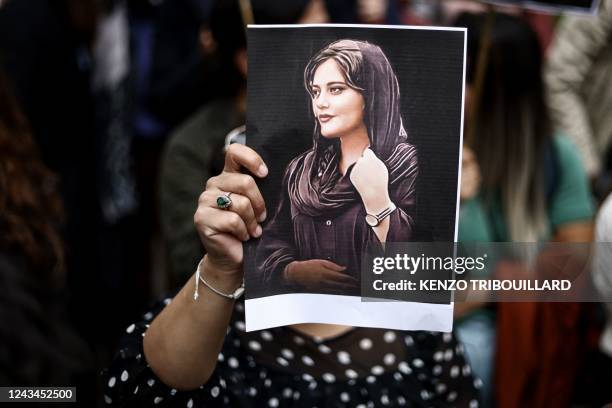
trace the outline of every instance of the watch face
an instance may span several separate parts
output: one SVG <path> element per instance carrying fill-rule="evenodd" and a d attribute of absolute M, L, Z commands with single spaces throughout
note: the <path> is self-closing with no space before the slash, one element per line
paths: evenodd
<path fill-rule="evenodd" d="M 378 225 L 379 223 L 378 219 L 373 215 L 369 214 L 368 213 L 365 217 L 366 223 L 370 226 L 374 227 Z"/>

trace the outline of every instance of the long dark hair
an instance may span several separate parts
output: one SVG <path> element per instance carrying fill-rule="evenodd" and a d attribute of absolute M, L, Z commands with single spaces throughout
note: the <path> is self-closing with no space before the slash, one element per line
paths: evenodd
<path fill-rule="evenodd" d="M 552 125 L 545 101 L 542 76 L 542 50 L 536 34 L 526 22 L 516 17 L 503 14 L 494 14 L 491 28 L 489 55 L 480 99 L 475 116 L 473 146 L 482 173 L 482 189 L 486 198 L 491 199 L 495 194 L 500 194 L 510 237 L 513 241 L 534 241 L 546 234 L 548 226 L 546 207 L 545 163 L 546 150 L 551 147 Z M 473 83 L 486 19 L 485 15 L 465 13 L 458 17 L 454 25 L 468 28 L 468 57 L 467 82 Z"/>
<path fill-rule="evenodd" d="M 38 150 L 34 143 L 27 123 L 10 91 L 7 79 L 0 69 L 0 231 L 0 249 L 19 252 L 25 258 L 31 269 L 45 273 L 44 277 L 56 282 L 62 277 L 64 270 L 64 248 L 59 229 L 63 216 L 61 201 L 56 187 L 57 181 L 56 177 L 41 161 Z"/>
<path fill-rule="evenodd" d="M 313 97 L 311 87 L 316 69 L 324 62 L 329 59 L 333 59 L 338 65 L 348 85 L 362 94 L 365 102 L 365 112 L 364 119 L 370 141 L 371 148 L 383 161 L 389 158 L 398 144 L 407 141 L 407 136 L 402 123 L 400 111 L 400 96 L 399 85 L 395 74 L 386 56 L 378 46 L 367 42 L 347 39 L 342 39 L 328 45 L 316 53 L 309 61 L 304 72 L 304 84 L 308 93 Z M 316 162 L 319 168 L 326 166 L 332 153 L 338 146 L 338 141 L 327 139 L 321 136 L 318 120 L 314 117 L 314 130 L 313 143 L 317 158 Z"/>

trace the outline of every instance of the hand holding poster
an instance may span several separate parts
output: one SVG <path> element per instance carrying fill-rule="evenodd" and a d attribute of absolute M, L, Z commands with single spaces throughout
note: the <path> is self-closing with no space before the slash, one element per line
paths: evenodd
<path fill-rule="evenodd" d="M 454 241 L 456 237 L 457 191 L 462 125 L 462 110 L 465 34 L 463 29 L 368 27 L 350 26 L 254 26 L 249 28 L 249 73 L 247 121 L 247 144 L 260 153 L 270 169 L 269 175 L 260 186 L 270 214 L 261 239 L 246 245 L 245 264 L 247 328 L 252 330 L 281 325 L 312 322 L 407 329 L 451 330 L 453 305 L 411 302 L 363 302 L 361 296 L 362 261 L 368 246 L 373 244 L 418 241 Z"/>

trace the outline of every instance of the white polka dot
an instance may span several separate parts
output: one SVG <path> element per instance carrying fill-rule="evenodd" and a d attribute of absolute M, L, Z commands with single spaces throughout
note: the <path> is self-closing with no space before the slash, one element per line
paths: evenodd
<path fill-rule="evenodd" d="M 397 401 L 400 406 L 404 406 L 406 404 L 406 400 L 403 396 L 399 396 L 397 399 Z"/>
<path fill-rule="evenodd" d="M 412 369 L 410 367 L 406 362 L 403 361 L 399 363 L 398 366 L 399 371 L 407 375 L 412 373 Z"/>
<path fill-rule="evenodd" d="M 268 331 L 265 330 L 260 333 L 260 334 L 263 340 L 268 341 L 272 341 L 273 339 L 273 338 L 272 334 Z"/>
<path fill-rule="evenodd" d="M 144 317 L 144 319 L 148 321 L 152 319 L 153 315 L 151 312 L 147 312 L 143 317 Z"/>
<path fill-rule="evenodd" d="M 155 397 L 153 402 L 157 405 L 158 404 L 162 401 L 163 401 L 163 398 L 161 397 Z"/>
<path fill-rule="evenodd" d="M 133 393 L 136 394 L 138 393 L 139 387 L 140 386 L 136 386 Z"/>
<path fill-rule="evenodd" d="M 376 365 L 371 368 L 371 373 L 375 375 L 380 375 L 384 373 L 384 369 L 382 366 Z"/>
<path fill-rule="evenodd" d="M 116 382 L 116 378 L 115 377 L 111 377 L 108 382 L 108 387 L 112 388 L 112 386 L 113 388 Z"/>
<path fill-rule="evenodd" d="M 112 404 L 112 400 L 109 396 L 105 395 L 104 396 L 104 400 L 106 404 Z"/>
<path fill-rule="evenodd" d="M 172 300 L 172 298 L 167 298 L 165 299 L 164 299 L 163 303 L 166 305 L 170 304 Z"/>
<path fill-rule="evenodd" d="M 235 323 L 235 327 L 240 331 L 245 331 L 246 327 L 244 322 L 242 321 L 236 321 Z"/>
<path fill-rule="evenodd" d="M 308 388 L 311 390 L 313 390 L 317 388 L 317 384 L 316 381 L 313 381 L 309 383 Z"/>
<path fill-rule="evenodd" d="M 242 312 L 244 311 L 244 307 L 242 303 L 238 302 L 235 304 L 235 308 L 238 312 Z"/>
<path fill-rule="evenodd" d="M 471 367 L 467 364 L 462 367 L 462 372 L 463 376 L 467 377 L 468 376 L 471 374 Z"/>
<path fill-rule="evenodd" d="M 351 359 L 350 354 L 345 351 L 339 351 L 337 354 L 338 361 L 342 364 L 346 365 L 351 363 Z"/>
<path fill-rule="evenodd" d="M 276 361 L 281 365 L 285 367 L 287 367 L 289 364 L 289 362 L 285 359 L 282 357 L 277 357 Z"/>
<path fill-rule="evenodd" d="M 434 361 L 439 362 L 441 362 L 443 360 L 444 354 L 442 351 L 438 351 L 434 353 L 433 357 Z"/>
<path fill-rule="evenodd" d="M 237 368 L 239 367 L 239 363 L 237 359 L 234 357 L 230 357 L 228 360 L 228 365 L 232 368 Z"/>
<path fill-rule="evenodd" d="M 426 400 L 430 399 L 429 398 L 429 392 L 428 394 L 427 390 L 421 390 L 420 394 L 421 398 L 421 399 Z"/>
<path fill-rule="evenodd" d="M 392 331 L 388 331 L 386 332 L 385 332 L 383 337 L 385 342 L 390 343 L 394 342 L 396 338 L 396 333 Z"/>
<path fill-rule="evenodd" d="M 453 391 L 448 394 L 447 399 L 448 402 L 452 402 L 455 401 L 458 395 L 457 392 Z"/>
<path fill-rule="evenodd" d="M 340 400 L 345 403 L 349 402 L 350 401 L 350 397 L 348 393 L 344 392 L 343 391 L 340 395 Z"/>
<path fill-rule="evenodd" d="M 315 379 L 310 375 L 306 373 L 305 373 L 303 374 L 302 375 L 302 379 L 306 381 L 311 381 Z"/>
<path fill-rule="evenodd" d="M 314 366 L 314 362 L 312 358 L 306 355 L 305 355 L 303 356 L 302 357 L 302 361 L 305 365 L 310 366 Z"/>
<path fill-rule="evenodd" d="M 221 387 L 225 389 L 226 387 L 226 382 L 222 377 L 220 380 L 219 378 L 219 383 Z"/>
<path fill-rule="evenodd" d="M 333 374 L 329 373 L 324 373 L 322 376 L 323 380 L 327 382 L 328 383 L 332 383 L 335 381 L 335 377 Z"/>
<path fill-rule="evenodd" d="M 389 405 L 389 398 L 388 396 L 383 394 L 381 397 L 381 403 L 384 405 Z"/>
<path fill-rule="evenodd" d="M 247 391 L 247 394 L 252 397 L 255 397 L 257 395 L 257 391 L 256 388 L 252 387 L 249 387 Z"/>
<path fill-rule="evenodd" d="M 279 406 L 279 400 L 276 398 L 270 398 L 268 402 L 268 406 L 274 408 Z"/>
<path fill-rule="evenodd" d="M 129 376 L 128 372 L 126 371 L 128 370 L 124 370 L 121 375 L 121 378 L 120 378 L 122 382 L 124 382 L 128 380 Z"/>
<path fill-rule="evenodd" d="M 211 388 L 211 395 L 215 398 L 217 398 L 220 393 L 220 391 L 219 387 L 216 386 Z"/>
<path fill-rule="evenodd" d="M 270 379 L 266 379 L 264 382 L 264 386 L 268 388 L 270 387 L 272 383 Z"/>
<path fill-rule="evenodd" d="M 293 391 L 289 388 L 285 388 L 282 393 L 284 398 L 288 398 L 287 399 L 292 397 Z"/>
<path fill-rule="evenodd" d="M 261 344 L 258 342 L 254 340 L 250 340 L 248 344 L 249 348 L 255 351 L 260 351 L 261 349 Z"/>
<path fill-rule="evenodd" d="M 363 338 L 360 342 L 359 344 L 360 348 L 364 350 L 368 350 L 372 348 L 372 341 L 368 338 Z"/>
<path fill-rule="evenodd" d="M 130 334 L 134 331 L 135 327 L 135 324 L 131 324 L 131 325 L 127 327 L 126 332 L 126 333 Z"/>
<path fill-rule="evenodd" d="M 464 348 L 462 344 L 458 344 L 455 348 L 456 354 L 461 355 L 463 354 L 464 350 Z"/>
<path fill-rule="evenodd" d="M 427 379 L 427 375 L 423 373 L 419 373 L 417 377 L 419 381 L 425 381 Z"/>
<path fill-rule="evenodd" d="M 318 348 L 320 352 L 324 354 L 328 354 L 331 353 L 332 350 L 327 346 L 323 344 L 320 344 Z"/>
<path fill-rule="evenodd" d="M 295 400 L 299 400 L 300 398 L 300 393 L 297 391 L 296 390 L 293 394 L 293 399 Z"/>
<path fill-rule="evenodd" d="M 147 382 L 148 386 L 151 387 L 155 384 L 155 380 L 153 379 L 149 379 Z"/>
<path fill-rule="evenodd" d="M 393 376 L 396 381 L 400 381 L 404 379 L 403 378 L 401 374 L 402 373 L 396 372 L 395 372 Z"/>
<path fill-rule="evenodd" d="M 432 371 L 435 376 L 440 375 L 442 372 L 442 366 L 438 365 L 435 365 Z"/>
<path fill-rule="evenodd" d="M 281 353 L 285 359 L 292 359 L 294 358 L 294 354 L 291 350 L 287 349 L 283 349 L 282 348 Z"/>
<path fill-rule="evenodd" d="M 450 370 L 450 375 L 453 379 L 454 378 L 458 377 L 460 371 L 458 366 L 452 366 Z"/>
<path fill-rule="evenodd" d="M 385 365 L 393 365 L 395 362 L 396 358 L 394 354 L 390 353 L 388 353 L 383 357 L 383 361 Z"/>
<path fill-rule="evenodd" d="M 366 378 L 366 382 L 370 384 L 374 383 L 376 382 L 376 378 L 373 376 L 369 376 Z"/>
<path fill-rule="evenodd" d="M 451 342 L 452 338 L 452 335 L 449 333 L 444 333 L 443 336 L 443 340 L 446 344 L 447 343 Z"/>
<path fill-rule="evenodd" d="M 449 349 L 445 351 L 444 356 L 444 360 L 447 361 L 447 362 L 452 360 L 453 356 L 453 351 L 450 349 Z"/>
<path fill-rule="evenodd" d="M 294 336 L 293 341 L 298 345 L 304 345 L 305 343 L 304 339 L 298 336 Z"/>
<path fill-rule="evenodd" d="M 170 393 L 173 397 L 177 392 L 177 390 L 173 388 L 174 389 L 171 389 Z"/>
<path fill-rule="evenodd" d="M 478 408 L 479 406 L 479 404 L 477 400 L 471 400 L 469 404 L 469 408 Z"/>
<path fill-rule="evenodd" d="M 219 353 L 218 357 L 218 361 L 221 362 L 223 362 L 225 359 L 223 354 L 221 353 Z"/>
<path fill-rule="evenodd" d="M 412 365 L 415 367 L 420 368 L 424 366 L 424 362 L 421 359 L 417 358 L 412 361 Z"/>
<path fill-rule="evenodd" d="M 476 378 L 473 383 L 475 388 L 478 389 L 480 389 L 483 385 L 483 383 L 481 379 L 480 378 Z"/>
<path fill-rule="evenodd" d="M 189 408 L 193 408 L 193 399 L 189 399 L 189 401 L 187 403 L 186 407 Z"/>
<path fill-rule="evenodd" d="M 409 347 L 414 345 L 414 341 L 411 335 L 406 335 L 404 339 L 405 344 Z"/>
<path fill-rule="evenodd" d="M 355 407 L 357 408 L 367 408 L 366 405 L 362 404 L 360 404 Z"/>
<path fill-rule="evenodd" d="M 345 371 L 345 375 L 350 379 L 354 379 L 358 377 L 358 373 L 354 370 L 352 369 L 348 369 Z"/>
<path fill-rule="evenodd" d="M 438 394 L 442 394 L 447 390 L 447 386 L 443 383 L 438 383 L 436 386 L 436 391 Z"/>

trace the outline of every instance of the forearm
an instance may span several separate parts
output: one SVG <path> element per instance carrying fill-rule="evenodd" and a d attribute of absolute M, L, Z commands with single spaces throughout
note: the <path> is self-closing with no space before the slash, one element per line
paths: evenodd
<path fill-rule="evenodd" d="M 144 353 L 152 371 L 167 385 L 181 390 L 194 389 L 205 383 L 210 377 L 216 366 L 217 358 L 222 346 L 233 308 L 233 302 L 214 293 L 204 285 L 199 285 L 200 297 L 194 301 L 195 273 L 173 300 L 152 323 L 146 333 L 143 345 Z M 232 293 L 240 284 L 241 278 L 237 276 L 227 277 L 214 270 L 205 259 L 202 265 L 201 273 L 205 280 L 224 293 Z"/>

